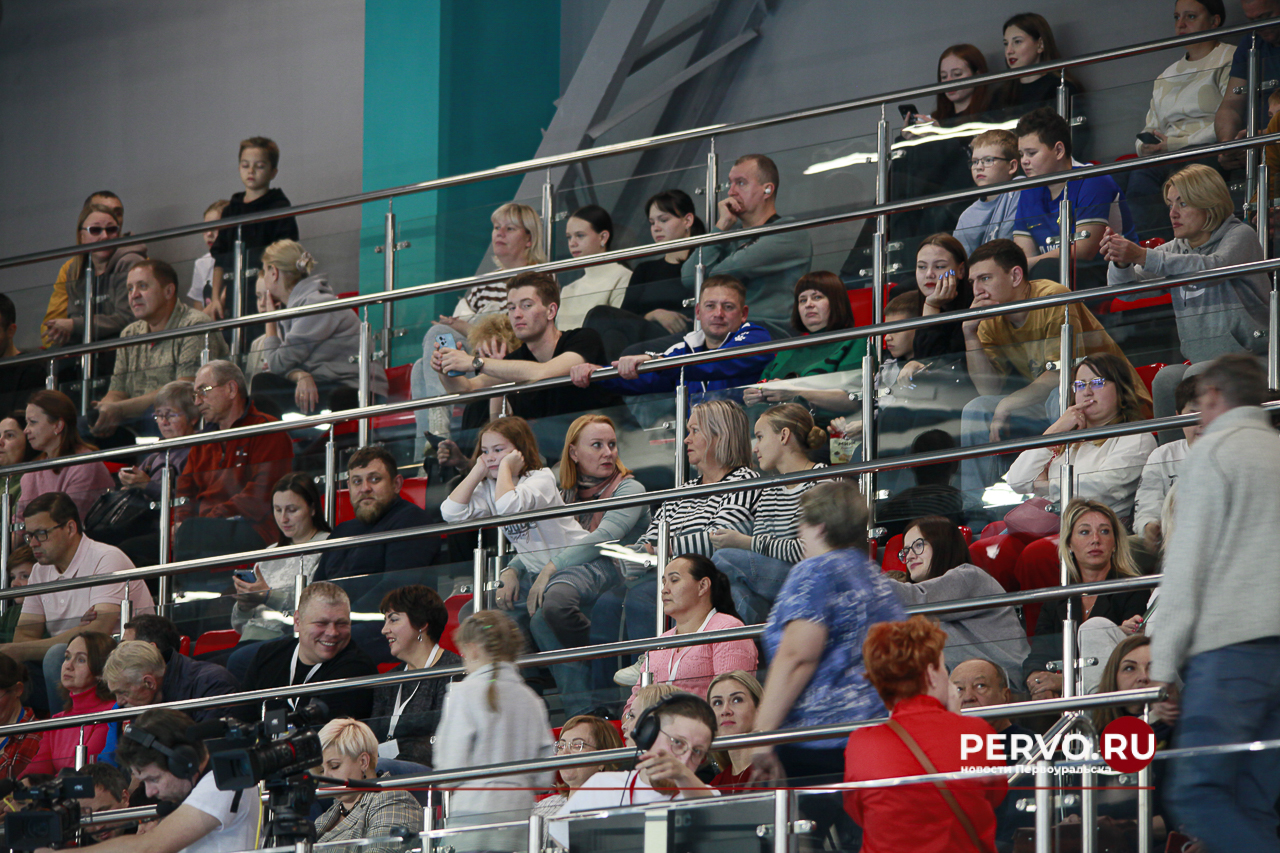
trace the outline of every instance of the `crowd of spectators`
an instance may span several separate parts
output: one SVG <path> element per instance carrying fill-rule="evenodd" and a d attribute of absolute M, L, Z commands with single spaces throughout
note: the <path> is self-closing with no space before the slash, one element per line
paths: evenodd
<path fill-rule="evenodd" d="M 1055 111 L 1059 77 L 1034 67 L 1061 57 L 1048 21 L 1028 12 L 1003 27 L 1006 65 L 1029 72 L 995 91 L 980 86 L 940 95 L 932 116 L 906 114 L 903 140 L 973 121 L 977 131 L 914 147 L 891 168 L 897 197 L 976 185 L 989 193 L 964 207 L 893 218 L 915 256 L 914 276 L 888 291 L 886 322 L 1008 305 L 1008 313 L 888 332 L 870 362 L 864 337 L 670 368 L 663 360 L 854 328 L 847 276 L 816 269 L 809 231 L 762 234 L 666 253 L 659 244 L 707 232 L 688 194 L 671 187 L 645 201 L 654 259 L 589 266 L 575 279 L 523 268 L 546 261 L 541 218 L 525 205 L 505 204 L 493 213 L 492 260 L 510 279 L 474 287 L 426 333 L 411 385 L 420 399 L 505 387 L 457 413 L 442 404 L 418 412 L 417 436 L 431 441 L 446 496 L 422 506 L 404 497 L 400 461 L 380 444 L 359 448 L 345 461 L 351 517 L 334 526 L 286 431 L 219 440 L 213 433 L 358 405 L 363 370 L 375 400 L 386 400 L 387 375 L 359 345 L 358 318 L 345 308 L 262 324 L 243 367 L 230 360 L 222 332 L 199 332 L 212 319 L 337 301 L 291 217 L 242 227 L 238 240 L 258 281 L 234 306 L 228 284 L 237 238 L 213 227 L 186 295 L 173 268 L 139 244 L 93 252 L 91 244 L 123 235 L 123 203 L 110 191 L 86 198 L 75 235 L 85 252 L 62 267 L 40 331 L 45 347 L 188 328 L 190 335 L 122 346 L 98 362 L 110 385 L 84 412 L 31 365 L 2 375 L 0 464 L 60 460 L 5 482 L 20 525 L 9 554 L 10 586 L 116 573 L 159 561 L 208 559 L 448 523 L 492 521 L 516 554 L 497 574 L 494 605 L 452 625 L 445 584 L 424 583 L 451 552 L 440 536 L 393 537 L 258 560 L 226 577 L 207 571 L 176 575 L 177 591 L 219 599 L 182 630 L 235 629 L 235 647 L 193 659 L 141 579 L 10 600 L 0 627 L 0 725 L 51 715 L 72 725 L 0 742 L 0 773 L 10 778 L 74 768 L 77 744 L 126 776 L 95 778 L 97 807 L 124 808 L 141 783 L 148 796 L 208 806 L 175 813 L 151 831 L 186 840 L 198 829 L 249 838 L 246 815 L 206 784 L 207 751 L 187 727 L 224 709 L 148 710 L 131 725 L 73 722 L 99 711 L 270 690 L 277 698 L 227 706 L 241 720 L 300 703 L 290 687 L 394 671 L 438 670 L 400 685 L 327 690 L 321 773 L 361 781 L 383 769 L 452 769 L 619 747 L 613 716 L 640 759 L 633 770 L 585 766 L 560 770 L 555 797 L 534 806 L 550 778 L 524 772 L 459 788 L 449 813 L 454 826 L 736 792 L 767 781 L 863 781 L 961 768 L 953 754 L 960 735 L 1020 735 L 1017 713 L 982 723 L 956 711 L 1063 696 L 1062 633 L 1070 611 L 1078 618 L 1085 693 L 1169 685 L 1156 714 L 1162 744 L 1207 745 L 1275 733 L 1246 703 L 1274 687 L 1231 688 L 1280 637 L 1270 581 L 1242 615 L 1202 577 L 1225 534 L 1173 502 L 1179 488 L 1222 503 L 1243 562 L 1265 560 L 1242 518 L 1269 519 L 1277 501 L 1257 484 L 1276 454 L 1257 358 L 1266 349 L 1270 284 L 1265 274 L 1234 275 L 1171 289 L 1178 362 L 1143 380 L 1123 336 L 1086 302 L 1011 310 L 1023 301 L 1260 261 L 1265 251 L 1228 189 L 1235 156 L 1136 170 L 1125 180 L 1070 177 L 1090 139 Z M 883 456 L 1055 434 L 1062 443 L 943 467 L 897 495 L 899 538 L 868 540 L 869 505 L 851 481 L 818 478 L 595 511 L 590 502 L 641 496 L 647 487 L 619 456 L 624 432 L 668 423 L 680 388 L 691 396 L 683 449 L 692 487 L 819 472 L 871 411 Z M 1002 781 L 976 774 L 940 798 L 926 785 L 807 797 L 800 808 L 845 849 L 999 847 L 1016 821 Z M 1238 137 L 1245 105 L 1241 53 L 1207 35 L 1226 17 L 1220 0 L 1177 0 L 1178 33 L 1207 33 L 1157 80 L 1136 152 L 1143 157 Z M 1257 785 L 1257 803 L 1228 802 L 1221 764 L 1202 762 L 1162 779 L 1162 828 L 1214 832 L 1234 808 L 1236 849 L 1256 849 L 1279 785 L 1265 765 L 1231 765 Z M 767 154 L 737 157 L 709 231 L 729 234 L 788 221 L 776 206 L 785 177 Z M 635 661 L 560 662 L 528 683 L 514 663 L 521 653 L 764 624 L 763 638 L 653 649 Z M 1056 585 L 1060 562 L 1071 585 L 1139 577 L 1162 562 L 1167 581 L 1159 599 L 1142 589 L 906 620 L 904 608 Z M 321 841 L 371 837 L 421 817 L 410 794 L 351 790 L 315 819 Z M 280 148 L 256 136 L 240 144 L 241 192 L 205 211 L 206 221 L 290 206 L 275 180 Z M 710 754 L 715 735 L 875 720 L 891 719 L 843 738 Z M 621 233 L 608 210 L 590 203 L 566 217 L 567 254 L 581 260 L 616 248 Z M 73 457 L 103 447 L 193 435 L 202 423 L 209 442 L 149 454 L 117 472 Z M 1163 445 L 1150 433 L 1073 441 L 1069 433 L 1199 412 L 1202 425 Z M 986 73 L 982 50 L 954 44 L 938 60 L 940 81 Z M 968 534 L 1024 544 L 1010 580 Z M 464 835 L 456 849 L 507 849 L 520 832 L 492 828 Z M 160 554 L 159 484 L 173 482 L 172 554 Z M 15 357 L 16 308 L 0 295 L 0 353 Z M 1233 691 L 1240 719 L 1211 725 L 1214 703 Z M 144 502 L 129 527 L 100 520 L 130 499 Z M 1070 201 L 1072 246 L 1058 245 L 1060 201 Z M 1249 19 L 1280 14 L 1273 0 L 1244 0 Z M 1273 30 L 1261 30 L 1264 63 L 1279 63 Z M 1097 726 L 1142 712 L 1136 705 L 1099 714 Z M 1052 175 L 1061 182 L 1019 190 L 1018 179 Z M 554 738 L 546 698 L 569 720 Z M 568 845 L 568 823 L 552 822 L 549 840 Z M 1070 328 L 1072 362 L 1060 363 L 1063 328 Z M 510 516 L 575 507 L 536 522 Z M 875 400 L 861 399 L 868 362 Z M 85 330 L 85 299 L 99 302 Z"/>

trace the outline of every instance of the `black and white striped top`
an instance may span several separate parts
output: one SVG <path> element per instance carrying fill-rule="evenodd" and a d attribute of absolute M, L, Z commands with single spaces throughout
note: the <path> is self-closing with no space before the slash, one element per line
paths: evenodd
<path fill-rule="evenodd" d="M 671 555 L 694 553 L 711 557 L 714 551 L 708 532 L 713 529 L 730 529 L 751 535 L 760 491 L 754 490 L 695 498 L 672 500 L 661 504 L 651 524 L 637 544 L 653 544 L 657 542 L 659 520 L 667 520 L 670 526 L 669 533 L 673 541 Z M 732 471 L 720 482 L 724 483 L 760 477 L 758 473 L 747 467 L 741 467 Z M 688 485 L 700 485 L 703 481 L 699 477 L 691 481 Z"/>
<path fill-rule="evenodd" d="M 793 564 L 804 558 L 798 538 L 799 506 L 801 496 L 820 481 L 811 481 L 801 484 L 763 489 L 755 509 L 751 550 Z M 819 463 L 814 468 L 824 468 L 825 464 Z"/>

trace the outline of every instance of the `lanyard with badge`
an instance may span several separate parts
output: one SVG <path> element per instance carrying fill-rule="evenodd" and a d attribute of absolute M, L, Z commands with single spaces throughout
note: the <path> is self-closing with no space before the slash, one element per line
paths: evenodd
<path fill-rule="evenodd" d="M 299 646 L 295 645 L 290 666 L 290 684 L 299 683 L 296 681 L 297 675 L 297 668 L 299 661 Z M 316 673 L 321 667 L 323 662 L 314 664 L 303 678 L 301 682 L 303 684 L 307 683 Z M 296 710 L 298 705 L 299 698 L 297 697 L 286 700 L 292 710 Z"/>
<path fill-rule="evenodd" d="M 395 759 L 399 754 L 398 740 L 393 736 L 406 707 L 412 700 L 423 683 L 419 680 L 407 698 L 402 698 L 404 684 L 398 685 L 392 713 L 390 717 L 386 739 L 378 745 L 378 758 Z M 428 658 L 423 668 L 428 669 L 437 663 L 442 654 L 443 647 L 437 644 Z"/>

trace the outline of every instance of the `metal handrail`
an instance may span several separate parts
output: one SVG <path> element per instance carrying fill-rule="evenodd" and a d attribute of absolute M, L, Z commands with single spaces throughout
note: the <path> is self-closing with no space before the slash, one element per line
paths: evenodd
<path fill-rule="evenodd" d="M 257 550 L 160 564 L 156 566 L 121 570 L 107 574 L 54 580 L 12 589 L 0 589 L 0 600 L 202 571 L 208 568 L 340 550 L 364 544 L 396 542 L 575 515 L 581 507 L 567 505 L 460 522 L 418 526 L 345 537 L 334 537 L 290 546 L 271 546 Z M 1062 433 L 1007 440 L 998 444 L 934 451 L 817 468 L 769 478 L 755 478 L 676 488 L 594 500 L 592 505 L 598 512 L 665 501 L 734 493 L 840 478 L 872 471 L 895 470 L 942 462 L 1054 446 L 1064 443 Z M 1070 434 L 1073 443 L 1175 428 L 1197 423 L 1197 415 L 1188 414 L 1074 431 Z M 1280 401 L 1264 407 L 1280 410 Z"/>
<path fill-rule="evenodd" d="M 285 697 L 323 695 L 337 689 L 370 689 L 464 675 L 461 665 L 393 672 L 352 678 L 268 688 L 210 697 L 164 702 L 136 708 L 120 708 L 79 715 L 74 718 L 77 726 L 128 720 L 147 710 L 160 708 L 185 711 L 241 705 Z M 522 655 L 514 662 L 520 667 L 543 667 L 552 664 L 601 658 L 630 653 L 761 638 L 765 626 L 758 624 L 748 626 L 664 637 L 654 637 Z M 928 615 L 1057 600 L 1080 595 L 1106 595 L 1158 586 L 1161 574 L 1002 594 L 954 601 L 914 605 L 905 608 L 908 615 Z M 67 727 L 67 718 L 0 725 L 0 737 Z"/>
<path fill-rule="evenodd" d="M 343 299 L 206 322 L 196 326 L 162 330 L 133 336 L 67 346 L 0 359 L 0 368 L 40 362 L 167 340 L 348 309 L 352 310 L 414 298 L 464 290 L 477 285 L 506 281 L 513 275 L 513 270 L 495 270 L 471 276 L 348 297 Z M 706 234 L 572 258 L 521 267 L 518 272 L 564 272 L 665 253 L 828 226 L 929 207 L 976 200 L 990 194 L 989 188 L 978 187 L 956 190 L 803 219 L 789 219 L 760 226 Z M 1088 166 L 1061 173 L 1019 179 L 1018 189 L 1028 189 L 1199 158 L 1235 150 L 1244 150 L 1280 142 L 1280 132 L 1200 146 L 1132 160 Z"/>
<path fill-rule="evenodd" d="M 1075 291 L 995 305 L 808 335 L 648 361 L 638 367 L 640 373 L 677 369 L 694 365 L 814 346 L 1015 313 L 1049 307 L 1057 307 L 1105 298 L 1121 297 L 1154 290 L 1166 290 L 1188 284 L 1219 285 L 1234 277 L 1280 270 L 1280 258 L 1227 266 L 1181 276 L 1087 290 Z M 478 390 L 358 408 L 160 440 L 146 445 L 147 452 L 171 450 L 280 432 L 286 432 L 440 406 L 448 406 L 505 395 L 512 392 L 538 391 L 570 385 L 568 375 L 527 382 L 503 383 Z M 1 466 L 0 476 L 19 476 L 28 472 L 135 456 L 140 450 L 136 445 Z M 616 368 L 604 367 L 592 374 L 592 382 L 619 376 Z"/>
<path fill-rule="evenodd" d="M 1029 70 L 1037 75 L 1179 47 L 1203 41 L 1203 34 L 1154 40 L 1043 63 L 1030 68 L 1022 68 L 970 77 L 951 82 L 928 84 L 791 112 L 733 123 L 721 123 L 579 151 L 530 159 L 487 169 L 268 211 L 231 217 L 220 221 L 219 227 L 224 228 L 314 213 L 466 184 L 725 134 L 737 133 L 838 114 L 844 112 L 962 89 L 990 85 L 1026 76 Z M 96 247 L 105 249 L 145 242 L 152 242 L 204 232 L 210 226 L 204 221 L 95 243 Z M 83 246 L 77 245 L 0 259 L 0 269 L 58 259 L 84 253 Z M 1215 29 L 1214 38 L 1246 33 L 1274 25 L 1268 19 Z"/>

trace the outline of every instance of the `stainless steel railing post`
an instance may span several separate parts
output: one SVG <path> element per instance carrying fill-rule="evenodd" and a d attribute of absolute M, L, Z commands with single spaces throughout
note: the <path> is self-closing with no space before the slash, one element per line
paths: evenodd
<path fill-rule="evenodd" d="M 10 585 L 8 574 L 13 534 L 11 527 L 12 512 L 10 487 L 10 478 L 6 476 L 3 482 L 3 489 L 0 493 L 0 546 L 0 590 L 8 589 Z M 0 600 L 0 617 L 4 616 L 13 602 L 7 599 Z"/>
<path fill-rule="evenodd" d="M 689 391 L 684 382 L 684 371 L 682 367 L 675 394 L 676 410 L 674 427 L 675 431 L 674 467 L 674 487 L 681 487 L 688 479 L 688 472 L 685 442 L 687 435 L 687 423 L 689 416 Z"/>
<path fill-rule="evenodd" d="M 359 326 L 359 351 L 357 364 L 358 368 L 358 402 L 362 409 L 372 404 L 370 384 L 373 358 L 370 351 L 371 331 L 368 314 L 368 307 L 366 305 Z M 358 422 L 358 442 L 360 447 L 368 446 L 370 439 L 370 431 L 371 419 L 362 417 Z"/>
<path fill-rule="evenodd" d="M 1149 764 L 1137 773 L 1137 813 L 1138 817 L 1137 836 L 1139 850 L 1151 850 L 1151 840 L 1154 803 L 1153 776 L 1153 765 Z M 1151 713 L 1150 703 L 1144 704 L 1142 717 L 1144 721 L 1150 723 Z"/>
<path fill-rule="evenodd" d="M 669 522 L 664 518 L 658 522 L 658 537 L 655 549 L 657 564 L 655 572 L 656 588 L 655 598 L 656 602 L 655 636 L 659 636 L 665 632 L 666 617 L 663 611 L 662 592 L 665 568 L 671 558 L 670 550 L 671 548 Z"/>
<path fill-rule="evenodd" d="M 1073 359 L 1073 332 L 1071 324 L 1071 315 L 1072 305 L 1065 305 L 1063 309 L 1063 323 L 1060 335 L 1059 392 L 1060 414 L 1070 406 Z M 1060 226 L 1059 231 L 1060 250 L 1059 271 L 1063 285 L 1073 290 L 1071 279 L 1072 268 L 1071 259 L 1072 239 L 1074 232 L 1071 221 L 1072 211 L 1065 189 L 1059 205 Z"/>
<path fill-rule="evenodd" d="M 531 812 L 528 822 L 527 847 L 527 853 L 541 853 L 543 846 L 543 839 L 545 823 L 545 818 L 541 815 Z"/>
<path fill-rule="evenodd" d="M 545 174 L 542 190 L 541 201 L 541 217 L 543 225 L 543 249 L 548 258 L 552 257 L 553 246 L 554 188 L 552 182 L 552 173 L 549 168 Z"/>
<path fill-rule="evenodd" d="M 160 486 L 159 555 L 160 564 L 168 563 L 172 552 L 171 543 L 172 534 L 173 482 L 173 474 L 171 466 L 170 452 L 166 451 L 165 463 L 160 472 Z M 166 575 L 158 579 L 156 608 L 158 614 L 167 618 L 172 618 L 172 578 Z"/>
<path fill-rule="evenodd" d="M 876 458 L 875 395 L 874 379 L 879 360 L 883 337 L 875 334 L 866 340 L 866 352 L 863 359 L 862 442 L 862 461 L 869 462 Z M 888 215 L 882 214 L 876 217 L 876 227 L 872 255 L 873 323 L 882 323 L 884 315 L 884 288 L 887 266 L 887 247 L 889 220 Z M 877 205 L 887 203 L 889 194 L 889 174 L 891 150 L 886 106 L 882 104 L 877 129 L 877 162 L 875 196 Z M 866 472 L 861 479 L 861 486 L 868 508 L 868 538 L 874 538 L 876 530 L 875 511 L 875 472 Z"/>
<path fill-rule="evenodd" d="M 1035 853 L 1052 853 L 1054 846 L 1052 842 L 1053 812 L 1053 788 L 1050 783 L 1052 777 L 1049 771 L 1050 762 L 1042 759 L 1036 762 L 1035 785 Z"/>
<path fill-rule="evenodd" d="M 85 262 L 83 287 L 84 293 L 84 302 L 82 343 L 89 344 L 93 342 L 94 306 L 96 295 L 94 291 L 95 275 L 91 258 L 87 257 Z M 90 403 L 92 399 L 92 388 L 94 353 L 84 353 L 81 357 L 81 369 L 82 377 L 80 401 L 80 412 L 87 414 L 90 410 Z"/>
<path fill-rule="evenodd" d="M 337 468 L 336 429 L 334 424 L 328 424 L 329 435 L 325 447 L 325 479 L 324 488 L 325 518 L 331 529 L 336 525 L 336 513 L 337 483 L 338 479 Z"/>
<path fill-rule="evenodd" d="M 1258 99 L 1261 80 L 1261 57 L 1257 46 L 1258 32 L 1253 30 L 1248 37 L 1248 52 L 1246 98 L 1246 128 L 1247 136 L 1252 137 L 1258 135 L 1259 121 L 1259 106 Z M 1245 198 L 1261 200 L 1263 191 L 1258 182 L 1259 150 L 1255 147 L 1246 150 L 1246 189 Z M 1259 203 L 1260 210 L 1264 207 Z"/>
<path fill-rule="evenodd" d="M 388 207 L 384 220 L 384 242 L 383 246 L 384 262 L 384 292 L 392 292 L 395 287 L 396 266 L 395 259 L 398 247 L 396 241 L 396 218 L 393 207 L 394 200 L 388 200 Z M 389 301 L 383 303 L 383 327 L 381 331 L 381 362 L 384 367 L 390 366 L 394 319 L 393 302 Z"/>
<path fill-rule="evenodd" d="M 233 247 L 233 266 L 232 285 L 229 303 L 225 315 L 235 318 L 243 317 L 243 304 L 246 270 L 245 245 L 243 239 L 243 226 L 237 226 L 236 237 Z M 236 326 L 232 331 L 229 351 L 229 355 L 233 361 L 243 352 L 243 327 Z"/>
<path fill-rule="evenodd" d="M 485 609 L 486 597 L 486 583 L 487 555 L 484 548 L 477 545 L 473 552 L 473 612 L 479 612 Z"/>
<path fill-rule="evenodd" d="M 791 845 L 791 826 L 794 810 L 795 793 L 788 788 L 782 788 L 774 791 L 774 820 L 772 845 L 773 853 L 790 853 Z"/>

